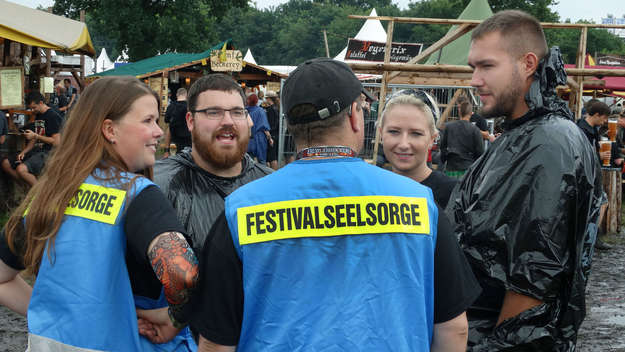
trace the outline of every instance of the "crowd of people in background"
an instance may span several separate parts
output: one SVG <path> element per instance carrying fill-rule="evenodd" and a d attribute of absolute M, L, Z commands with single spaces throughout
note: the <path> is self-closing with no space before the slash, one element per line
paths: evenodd
<path fill-rule="evenodd" d="M 585 289 L 606 198 L 601 182 L 600 157 L 609 158 L 612 167 L 624 168 L 625 115 L 617 115 L 619 127 L 612 150 L 603 154 L 597 148 L 611 109 L 600 101 L 589 101 L 576 127 L 571 111 L 555 93 L 561 74 L 549 82 L 546 70 L 562 71 L 559 49 L 548 49 L 540 22 L 522 11 L 502 11 L 481 23 L 472 31 L 468 63 L 473 69 L 471 84 L 482 102 L 478 112 L 468 96 L 458 100 L 459 119 L 437 127 L 441 112 L 434 98 L 424 90 L 406 89 L 392 93 L 381 107 L 345 63 L 326 58 L 307 60 L 288 76 L 281 92 L 246 91 L 229 75 L 216 73 L 199 78 L 188 89 L 178 88 L 165 113 L 166 131 L 159 126 L 160 99 L 147 85 L 133 77 L 100 77 L 79 96 L 69 80 L 57 85 L 48 104 L 39 92 L 27 95 L 26 106 L 36 114 L 35 123 L 22 128 L 27 144 L 19 154 L 1 158 L 2 171 L 29 186 L 29 191 L 0 234 L 0 303 L 28 317 L 30 349 L 179 351 L 285 351 L 298 350 L 502 351 L 511 350 L 573 351 L 585 310 Z M 387 170 L 357 158 L 365 145 L 365 129 L 382 108 L 378 129 Z M 278 167 L 280 96 L 283 100 L 283 113 L 296 155 L 287 166 Z M 503 117 L 501 133 L 492 134 L 485 119 Z M 38 276 L 33 288 L 26 284 L 18 272 L 27 269 Z M 430 163 L 430 153 L 437 141 L 441 156 L 436 168 Z M 162 140 L 166 142 L 162 159 L 155 157 Z M 5 127 L 0 121 L 0 143 L 4 142 Z"/>

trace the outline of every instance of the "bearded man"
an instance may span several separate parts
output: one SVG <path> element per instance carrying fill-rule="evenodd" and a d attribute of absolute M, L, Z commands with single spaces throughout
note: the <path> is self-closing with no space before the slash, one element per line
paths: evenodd
<path fill-rule="evenodd" d="M 192 139 L 191 151 L 186 150 L 166 159 L 158 161 L 154 168 L 154 180 L 171 201 L 177 212 L 179 221 L 183 224 L 192 242 L 193 249 L 199 253 L 213 223 L 224 208 L 224 198 L 240 186 L 271 173 L 271 169 L 255 162 L 246 152 L 250 135 L 250 119 L 245 107 L 246 98 L 238 83 L 229 76 L 222 74 L 212 74 L 200 78 L 190 87 L 187 98 L 188 106 L 186 120 Z"/>
<path fill-rule="evenodd" d="M 596 233 L 602 189 L 598 159 L 583 133 L 573 122 L 573 114 L 555 92 L 555 87 L 566 82 L 562 59 L 556 47 L 549 51 L 540 22 L 522 11 L 502 11 L 487 19 L 473 30 L 468 62 L 473 69 L 471 85 L 476 88 L 482 104 L 481 115 L 488 118 L 504 116 L 503 133 L 469 169 L 449 200 L 447 211 L 454 219 L 461 246 L 482 288 L 482 294 L 467 311 L 469 323 L 469 351 L 574 351 L 579 327 L 585 316 L 585 292 Z"/>

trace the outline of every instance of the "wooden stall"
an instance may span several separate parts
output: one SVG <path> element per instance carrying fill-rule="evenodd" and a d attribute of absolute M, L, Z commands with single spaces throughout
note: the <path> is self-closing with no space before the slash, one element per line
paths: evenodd
<path fill-rule="evenodd" d="M 4 0 L 0 0 L 0 118 L 7 119 L 9 133 L 4 144 L 0 144 L 0 153 L 11 155 L 20 152 L 25 142 L 18 128 L 34 118 L 33 114 L 24 107 L 24 96 L 33 91 L 40 91 L 44 93 L 51 93 L 53 79 L 51 74 L 68 69 L 54 64 L 52 58 L 52 50 L 66 54 L 76 54 L 94 56 L 95 52 L 85 23 L 20 5 Z M 11 200 L 14 196 L 13 182 L 6 179 L 7 176 L 0 172 L 0 200 L 0 213 L 7 211 L 11 205 Z M 81 76 L 85 73 L 72 66 L 71 71 L 78 83 L 82 84 Z M 15 125 L 14 120 L 20 124 Z"/>
<path fill-rule="evenodd" d="M 390 83 L 398 83 L 420 85 L 438 85 L 450 87 L 470 86 L 472 68 L 467 65 L 456 65 L 424 64 L 425 60 L 430 56 L 463 36 L 467 35 L 482 20 L 458 19 L 412 18 L 379 16 L 369 16 L 349 15 L 353 19 L 377 19 L 381 21 L 387 21 L 387 36 L 384 63 L 375 64 L 365 63 L 350 63 L 351 68 L 356 72 L 363 73 L 382 74 L 382 80 L 378 113 L 378 123 L 381 117 L 386 96 L 387 88 Z M 570 106 L 575 115 L 580 117 L 582 106 L 582 96 L 586 77 L 603 77 L 612 76 L 625 77 L 625 70 L 607 69 L 592 69 L 584 68 L 588 28 L 616 28 L 625 29 L 625 25 L 556 23 L 541 23 L 544 28 L 575 28 L 580 30 L 580 35 L 577 58 L 575 68 L 566 68 L 568 79 L 566 88 L 571 90 Z M 453 26 L 446 35 L 423 51 L 407 63 L 389 63 L 394 23 L 433 24 L 445 24 Z M 620 187 L 608 186 L 605 190 L 610 192 L 609 197 L 614 203 L 606 219 L 611 229 L 618 228 L 621 203 Z M 449 102 L 441 117 L 442 123 L 453 107 L 456 96 Z M 373 152 L 373 156 L 377 155 L 380 141 L 379 131 L 376 131 Z"/>

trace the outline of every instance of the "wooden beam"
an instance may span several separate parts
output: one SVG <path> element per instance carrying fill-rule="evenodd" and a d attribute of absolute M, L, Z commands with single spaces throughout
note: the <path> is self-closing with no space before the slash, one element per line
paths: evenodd
<path fill-rule="evenodd" d="M 373 151 L 373 155 L 372 157 L 375 163 L 378 154 L 380 138 L 380 128 L 376 128 L 381 125 L 380 124 L 385 103 L 386 96 L 389 79 L 389 72 L 385 71 L 383 74 L 382 84 L 381 84 L 379 101 L 378 110 L 378 114 L 375 125 L 375 135 Z M 384 63 L 389 65 L 392 45 L 392 39 L 394 27 L 394 21 L 388 21 L 387 30 L 387 39 L 385 48 Z"/>
<path fill-rule="evenodd" d="M 253 73 L 239 73 L 239 74 L 235 76 L 236 78 L 240 80 L 261 81 L 270 81 L 272 77 L 268 76 L 267 74 Z"/>
<path fill-rule="evenodd" d="M 577 54 L 576 67 L 579 69 L 583 69 L 586 55 L 587 37 L 588 27 L 583 27 L 580 32 L 580 36 L 578 50 Z M 577 76 L 576 80 L 580 88 L 576 91 L 575 110 L 573 110 L 576 119 L 581 118 L 581 113 L 583 106 L 583 76 Z"/>
<path fill-rule="evenodd" d="M 385 16 L 373 16 L 349 15 L 348 18 L 355 19 L 370 19 L 384 21 L 393 21 L 399 23 L 431 24 L 444 24 L 453 25 L 470 24 L 477 25 L 481 23 L 481 20 L 444 19 L 430 18 L 397 17 Z M 563 23 L 541 22 L 542 28 L 616 28 L 625 29 L 625 25 L 605 24 L 579 23 Z"/>
<path fill-rule="evenodd" d="M 579 85 L 573 77 L 569 76 L 567 76 L 567 83 L 570 88 L 570 89 L 575 91 L 579 90 Z"/>
<path fill-rule="evenodd" d="M 605 88 L 606 82 L 605 80 L 584 80 L 583 83 L 584 86 L 600 87 Z"/>
<path fill-rule="evenodd" d="M 472 73 L 473 71 L 471 67 L 463 65 L 427 65 L 413 64 L 391 63 L 349 63 L 349 66 L 356 72 L 376 72 L 378 73 L 386 71 L 415 72 L 436 72 L 459 73 Z M 564 68 L 568 75 L 573 76 L 596 76 L 600 78 L 603 76 L 612 76 L 625 77 L 625 70 L 621 69 L 598 69 L 576 68 Z"/>
<path fill-rule="evenodd" d="M 71 73 L 74 78 L 78 84 L 81 90 L 82 91 L 85 87 L 84 80 L 81 78 L 76 70 L 72 70 Z"/>
<path fill-rule="evenodd" d="M 417 63 L 456 39 L 469 32 L 476 25 L 472 24 L 462 24 L 452 32 L 447 34 L 442 38 L 433 44 L 417 56 L 407 62 L 407 64 L 417 64 Z M 389 81 L 396 77 L 401 73 L 398 72 L 392 72 L 389 77 Z"/>
<path fill-rule="evenodd" d="M 457 89 L 451 99 L 448 105 L 441 116 L 441 117 L 437 123 L 437 127 L 440 129 L 443 129 L 446 121 L 456 103 L 457 100 L 460 96 L 464 89 Z"/>
<path fill-rule="evenodd" d="M 81 80 L 84 79 L 85 75 L 85 61 L 84 54 L 81 54 L 80 57 L 80 74 Z M 80 22 L 85 22 L 85 10 L 80 10 Z M 96 60 L 94 60 L 94 63 L 96 63 Z"/>
<path fill-rule="evenodd" d="M 438 78 L 425 78 L 417 76 L 408 77 L 404 77 L 400 76 L 395 79 L 391 84 L 408 84 L 415 85 L 434 86 L 457 87 L 470 87 L 470 79 L 462 80 L 464 79 Z"/>

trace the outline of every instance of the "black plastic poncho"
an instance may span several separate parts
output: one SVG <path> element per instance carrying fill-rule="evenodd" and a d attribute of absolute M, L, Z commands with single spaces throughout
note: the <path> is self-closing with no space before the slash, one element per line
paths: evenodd
<path fill-rule="evenodd" d="M 194 162 L 188 148 L 185 151 L 174 156 L 158 161 L 154 168 L 154 181 L 172 203 L 176 211 L 179 220 L 184 227 L 192 242 L 192 246 L 199 259 L 202 247 L 211 227 L 219 215 L 224 209 L 224 198 L 239 187 L 245 184 L 262 177 L 272 172 L 271 168 L 255 163 L 247 153 L 243 159 L 242 172 L 236 177 L 222 177 L 214 175 L 201 168 Z"/>
<path fill-rule="evenodd" d="M 601 193 L 601 173 L 596 155 L 585 136 L 573 122 L 572 114 L 564 102 L 555 95 L 555 86 L 567 82 L 558 48 L 553 48 L 545 59 L 541 61 L 526 99 L 530 110 L 524 117 L 504 122 L 504 132 L 470 169 L 452 195 L 447 210 L 448 215 L 454 220 L 460 243 L 484 292 L 467 313 L 469 320 L 469 351 L 574 351 L 578 329 L 585 315 L 585 289 L 596 235 Z M 507 320 L 495 327 L 506 289 L 540 300 L 544 303 Z"/>

